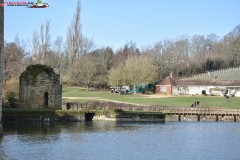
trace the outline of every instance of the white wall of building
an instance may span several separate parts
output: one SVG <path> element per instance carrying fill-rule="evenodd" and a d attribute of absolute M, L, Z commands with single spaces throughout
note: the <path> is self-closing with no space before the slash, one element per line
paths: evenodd
<path fill-rule="evenodd" d="M 239 97 L 240 97 L 240 87 L 232 87 L 216 86 L 187 86 L 189 87 L 183 86 L 174 87 L 177 89 L 177 93 L 176 90 L 173 90 L 172 94 L 187 94 L 198 95 L 202 95 L 202 91 L 205 90 L 207 95 L 219 96 L 223 96 L 227 89 L 229 94 L 230 94 L 230 97 L 234 92 L 234 96 Z"/>

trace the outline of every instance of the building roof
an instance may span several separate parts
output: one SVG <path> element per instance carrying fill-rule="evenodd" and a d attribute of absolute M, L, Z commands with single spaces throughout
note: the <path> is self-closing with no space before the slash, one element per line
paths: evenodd
<path fill-rule="evenodd" d="M 240 80 L 176 80 L 176 85 L 179 86 L 192 86 L 190 85 L 197 86 L 240 86 Z"/>
<path fill-rule="evenodd" d="M 156 85 L 167 85 L 176 86 L 177 85 L 175 79 L 172 77 L 168 76 L 168 77 L 164 79 L 159 83 Z"/>
<path fill-rule="evenodd" d="M 215 76 L 215 79 L 211 80 L 182 80 L 174 78 L 171 73 L 171 75 L 166 78 L 156 85 L 163 85 L 180 86 L 240 86 L 240 80 L 218 80 Z"/>
<path fill-rule="evenodd" d="M 206 73 L 196 74 L 190 77 L 183 77 L 180 79 L 185 80 L 210 80 L 214 79 L 215 74 L 217 76 L 219 80 L 239 80 L 240 78 L 240 67 L 234 67 L 236 68 L 231 68 L 223 69 L 219 70 L 209 71 Z"/>

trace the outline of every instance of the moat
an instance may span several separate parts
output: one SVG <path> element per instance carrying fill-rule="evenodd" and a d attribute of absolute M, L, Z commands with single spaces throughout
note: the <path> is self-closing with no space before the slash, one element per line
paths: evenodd
<path fill-rule="evenodd" d="M 70 159 L 74 160 L 81 159 L 113 159 L 117 160 L 126 159 L 240 159 L 240 150 L 240 123 L 232 122 L 219 122 L 213 121 L 197 122 L 194 118 L 194 121 L 182 122 L 126 122 L 104 121 L 82 122 L 45 122 L 3 123 L 4 135 L 0 139 L 0 159 L 14 159 L 18 160 L 25 159 Z"/>

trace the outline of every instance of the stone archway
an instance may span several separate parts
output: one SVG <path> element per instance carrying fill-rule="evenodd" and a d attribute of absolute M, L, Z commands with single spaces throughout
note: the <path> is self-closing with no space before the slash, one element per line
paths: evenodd
<path fill-rule="evenodd" d="M 45 92 L 44 97 L 44 107 L 48 107 L 48 101 L 49 97 L 48 99 L 49 95 L 48 97 L 48 92 Z"/>
<path fill-rule="evenodd" d="M 36 65 L 31 65 L 27 67 L 25 71 L 21 74 L 19 81 L 19 106 L 25 108 L 23 107 L 36 108 L 61 108 L 62 106 L 62 87 L 60 84 L 60 75 L 57 75 L 51 67 L 44 65 L 38 64 L 34 64 Z"/>

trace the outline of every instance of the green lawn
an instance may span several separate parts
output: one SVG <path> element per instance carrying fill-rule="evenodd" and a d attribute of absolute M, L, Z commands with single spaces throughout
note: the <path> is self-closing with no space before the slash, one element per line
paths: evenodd
<path fill-rule="evenodd" d="M 129 94 L 120 95 L 116 93 L 112 93 L 104 91 L 90 91 L 88 92 L 84 89 L 73 88 L 69 88 L 63 87 L 63 97 L 75 97 L 78 99 L 71 99 L 63 98 L 63 101 L 68 102 L 76 101 L 80 102 L 93 101 L 104 101 L 109 100 L 116 101 L 133 103 L 141 105 L 163 105 L 167 106 L 186 107 L 190 107 L 194 100 L 199 100 L 200 102 L 200 107 L 210 107 L 225 108 L 240 109 L 240 98 L 235 97 L 231 97 L 227 103 L 224 97 L 200 96 L 202 95 L 196 96 L 182 96 L 163 98 L 151 98 L 144 96 L 140 94 L 135 95 Z"/>

